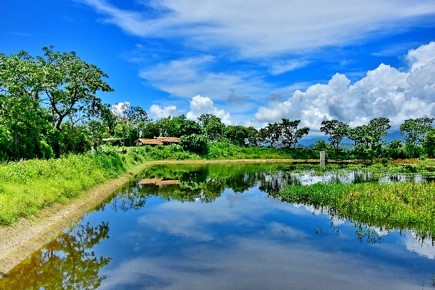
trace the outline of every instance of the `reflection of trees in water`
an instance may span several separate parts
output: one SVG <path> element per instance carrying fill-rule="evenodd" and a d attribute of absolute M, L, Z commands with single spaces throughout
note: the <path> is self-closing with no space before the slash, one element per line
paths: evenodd
<path fill-rule="evenodd" d="M 270 166 L 251 165 L 219 164 L 217 165 L 165 166 L 161 165 L 153 166 L 144 172 L 143 178 L 175 179 L 180 181 L 180 184 L 161 185 L 151 184 L 144 184 L 140 185 L 136 182 L 123 188 L 112 202 L 112 207 L 116 210 L 126 211 L 132 209 L 138 209 L 144 206 L 149 196 L 158 196 L 165 199 L 170 199 L 182 201 L 193 201 L 198 200 L 202 202 L 211 202 L 220 196 L 225 189 L 230 189 L 237 193 L 242 193 L 259 184 L 260 189 L 272 195 L 277 195 L 281 188 L 290 184 L 301 184 L 297 176 L 292 174 L 281 172 L 283 171 L 270 170 Z"/>
<path fill-rule="evenodd" d="M 103 223 L 94 227 L 88 224 L 84 225 L 78 225 L 74 231 L 61 234 L 54 240 L 49 243 L 42 249 L 36 252 L 29 258 L 10 271 L 6 277 L 0 280 L 0 289 L 96 289 L 106 277 L 99 275 L 99 270 L 110 262 L 110 258 L 101 257 L 97 257 L 92 248 L 102 240 L 108 238 L 109 227 L 107 223 Z"/>

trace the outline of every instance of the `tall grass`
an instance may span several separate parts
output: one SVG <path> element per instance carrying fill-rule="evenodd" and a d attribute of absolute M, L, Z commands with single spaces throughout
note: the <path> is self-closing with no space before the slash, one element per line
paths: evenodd
<path fill-rule="evenodd" d="M 347 184 L 325 184 L 319 183 L 308 186 L 290 186 L 281 191 L 281 195 L 284 200 L 289 202 L 307 204 L 326 209 L 331 213 L 360 222 L 381 227 L 405 229 L 413 229 L 423 237 L 428 235 L 435 239 L 435 182 L 422 183 L 404 182 L 402 183 L 385 183 L 381 184 L 375 183 Z"/>
<path fill-rule="evenodd" d="M 227 142 L 213 142 L 208 144 L 208 153 L 203 156 L 203 158 L 208 159 L 214 160 L 218 159 L 292 159 L 292 154 L 287 150 L 277 149 L 273 148 L 259 147 L 243 147 L 237 146 Z"/>
<path fill-rule="evenodd" d="M 180 146 L 157 146 L 159 147 L 129 148 L 125 154 L 118 153 L 119 149 L 111 147 L 106 147 L 96 154 L 89 153 L 81 155 L 68 155 L 58 159 L 42 160 L 32 160 L 0 164 L 0 225 L 9 225 L 13 223 L 19 218 L 37 214 L 41 209 L 56 203 L 64 203 L 90 188 L 106 181 L 117 177 L 126 172 L 131 168 L 148 160 L 175 159 L 198 159 L 199 157 L 184 151 Z"/>

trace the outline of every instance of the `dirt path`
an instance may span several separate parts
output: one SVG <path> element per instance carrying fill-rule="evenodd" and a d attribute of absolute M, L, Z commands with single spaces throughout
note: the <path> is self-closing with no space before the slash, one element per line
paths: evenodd
<path fill-rule="evenodd" d="M 81 218 L 88 212 L 96 207 L 106 198 L 131 179 L 135 175 L 150 165 L 157 164 L 218 163 L 245 163 L 288 162 L 297 163 L 318 162 L 318 160 L 298 160 L 280 159 L 278 160 L 218 160 L 206 161 L 202 160 L 172 161 L 160 161 L 150 162 L 138 166 L 131 170 L 126 174 L 119 178 L 93 188 L 84 193 L 78 198 L 71 200 L 66 204 L 56 204 L 41 211 L 37 217 L 20 220 L 12 226 L 0 226 L 0 278 L 23 260 L 59 234 L 63 230 L 70 225 Z"/>

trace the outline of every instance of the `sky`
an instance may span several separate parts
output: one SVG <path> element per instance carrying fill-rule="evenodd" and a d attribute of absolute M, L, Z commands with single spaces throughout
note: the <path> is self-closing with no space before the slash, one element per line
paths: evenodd
<path fill-rule="evenodd" d="M 352 126 L 367 124 L 372 118 L 387 117 L 396 129 L 406 118 L 435 117 L 435 0 L 252 0 L 248 1 L 236 0 L 47 0 L 43 1 L 14 0 L 3 2 L 0 9 L 0 52 L 8 55 L 24 50 L 35 56 L 42 55 L 42 47 L 52 45 L 59 51 L 75 51 L 80 58 L 99 67 L 110 76 L 105 80 L 116 92 L 98 94 L 104 102 L 114 105 L 126 102 L 143 108 L 153 120 L 182 114 L 195 121 L 202 113 L 210 113 L 219 117 L 227 124 L 261 127 L 285 118 L 302 120 L 301 125 L 310 127 L 310 134 L 318 134 L 322 120 L 338 119 Z"/>

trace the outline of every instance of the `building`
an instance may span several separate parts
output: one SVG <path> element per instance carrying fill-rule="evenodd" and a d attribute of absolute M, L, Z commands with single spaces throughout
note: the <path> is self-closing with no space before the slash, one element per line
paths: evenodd
<path fill-rule="evenodd" d="M 179 144 L 181 140 L 181 138 L 175 137 L 155 137 L 157 138 L 150 139 L 144 138 L 140 138 L 136 140 L 136 146 L 141 146 L 146 145 L 153 146 L 160 145 L 164 145 Z"/>

